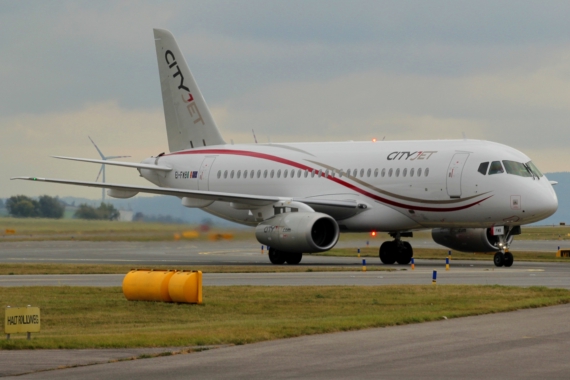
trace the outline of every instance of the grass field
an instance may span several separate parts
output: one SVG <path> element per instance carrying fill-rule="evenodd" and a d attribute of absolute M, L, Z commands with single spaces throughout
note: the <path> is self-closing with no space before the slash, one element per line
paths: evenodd
<path fill-rule="evenodd" d="M 26 263 L 12 263 L 4 264 L 3 262 L 0 266 L 0 275 L 22 275 L 53 274 L 126 274 L 132 269 L 146 269 L 141 267 L 135 268 L 131 265 L 88 264 L 48 264 Z M 272 273 L 295 272 L 325 272 L 356 271 L 360 270 L 361 266 L 314 266 L 308 267 L 302 266 L 280 265 L 246 266 L 248 265 L 199 265 L 195 266 L 176 266 L 175 268 L 166 266 L 152 266 L 153 269 L 199 270 L 205 273 Z M 403 267 L 368 266 L 366 271 L 392 271 L 403 270 Z"/>
<path fill-rule="evenodd" d="M 156 347 L 231 344 L 240 344 L 305 335 L 414 323 L 466 316 L 561 304 L 570 302 L 570 292 L 562 289 L 504 287 L 500 286 L 425 286 L 332 287 L 254 287 L 250 286 L 208 287 L 204 289 L 204 304 L 196 305 L 125 301 L 120 288 L 71 287 L 28 287 L 0 288 L 0 297 L 3 305 L 21 306 L 30 304 L 41 308 L 42 330 L 29 341 L 25 340 L 25 334 L 13 335 L 11 340 L 0 340 L 0 349 L 54 348 Z"/>

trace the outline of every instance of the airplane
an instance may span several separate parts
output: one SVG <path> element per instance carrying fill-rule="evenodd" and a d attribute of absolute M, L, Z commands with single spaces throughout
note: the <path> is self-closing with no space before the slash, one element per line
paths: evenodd
<path fill-rule="evenodd" d="M 467 140 L 365 141 L 306 143 L 227 144 L 220 133 L 173 35 L 168 30 L 154 29 L 154 34 L 169 151 L 145 159 L 138 163 L 55 156 L 60 159 L 136 168 L 141 176 L 156 186 L 141 186 L 31 177 L 11 178 L 107 189 L 109 197 L 129 198 L 141 193 L 176 196 L 184 207 L 198 208 L 227 220 L 254 227 L 257 241 L 269 247 L 269 261 L 274 264 L 299 264 L 304 254 L 328 251 L 335 246 L 341 232 L 387 232 L 393 240 L 383 242 L 379 249 L 379 258 L 383 264 L 410 264 L 414 249 L 404 238 L 413 236 L 414 231 L 431 229 L 434 242 L 452 249 L 467 252 L 494 252 L 494 265 L 510 267 L 515 259 L 509 249 L 514 236 L 521 233 L 521 226 L 547 218 L 557 210 L 558 200 L 552 186 L 556 182 L 548 180 L 525 154 L 511 147 L 490 141 Z"/>

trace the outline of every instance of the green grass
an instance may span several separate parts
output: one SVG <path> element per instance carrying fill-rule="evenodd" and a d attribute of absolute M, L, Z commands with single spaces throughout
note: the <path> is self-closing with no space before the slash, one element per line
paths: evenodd
<path fill-rule="evenodd" d="M 0 297 L 3 305 L 21 306 L 30 304 L 41 308 L 42 331 L 30 341 L 25 340 L 25 334 L 13 335 L 11 340 L 0 340 L 0 349 L 61 348 L 160 347 L 229 344 L 241 344 L 306 335 L 415 323 L 466 316 L 561 304 L 570 302 L 570 292 L 562 289 L 504 287 L 500 286 L 426 286 L 287 287 L 243 286 L 204 288 L 204 304 L 196 305 L 125 301 L 120 288 L 70 287 L 26 287 L 0 288 Z"/>
<path fill-rule="evenodd" d="M 24 263 L 0 263 L 0 275 L 31 275 L 44 274 L 48 275 L 53 274 L 126 274 L 132 269 L 145 269 L 141 266 L 136 268 L 132 265 L 87 264 L 46 264 Z M 312 266 L 272 265 L 268 263 L 267 265 L 252 266 L 250 265 L 206 265 L 184 266 L 152 266 L 152 269 L 200 270 L 205 273 L 271 273 L 294 272 L 327 272 L 350 271 L 357 271 L 361 270 L 361 266 Z M 402 269 L 401 267 L 367 266 L 367 271 L 394 271 Z"/>

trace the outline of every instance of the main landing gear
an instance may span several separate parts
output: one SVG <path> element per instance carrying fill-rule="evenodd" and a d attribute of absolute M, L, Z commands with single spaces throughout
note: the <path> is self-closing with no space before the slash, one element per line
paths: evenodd
<path fill-rule="evenodd" d="M 392 264 L 397 263 L 401 265 L 405 265 L 410 263 L 413 256 L 413 250 L 411 244 L 400 239 L 402 236 L 406 236 L 411 237 L 411 233 L 394 233 L 390 236 L 394 237 L 394 241 L 387 241 L 382 244 L 379 250 L 379 256 L 382 263 L 387 264 Z"/>
<path fill-rule="evenodd" d="M 292 265 L 296 265 L 300 263 L 302 259 L 302 253 L 293 253 L 289 252 L 279 251 L 271 247 L 268 252 L 269 259 L 272 264 L 281 265 L 285 263 Z"/>

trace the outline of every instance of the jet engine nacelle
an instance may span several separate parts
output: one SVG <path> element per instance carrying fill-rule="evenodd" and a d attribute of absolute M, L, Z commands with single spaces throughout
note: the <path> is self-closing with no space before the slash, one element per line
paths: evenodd
<path fill-rule="evenodd" d="M 500 241 L 498 236 L 492 236 L 490 228 L 468 228 L 444 229 L 436 228 L 432 230 L 432 237 L 435 242 L 439 244 L 457 251 L 470 252 L 492 252 L 500 250 L 499 243 Z M 510 245 L 514 236 L 508 235 L 507 242 Z"/>
<path fill-rule="evenodd" d="M 322 213 L 312 212 L 291 212 L 277 215 L 260 223 L 256 228 L 256 237 L 259 242 L 280 251 L 295 253 L 304 253 L 321 252 L 329 250 L 337 243 L 340 231 L 337 222 L 330 216 Z"/>

